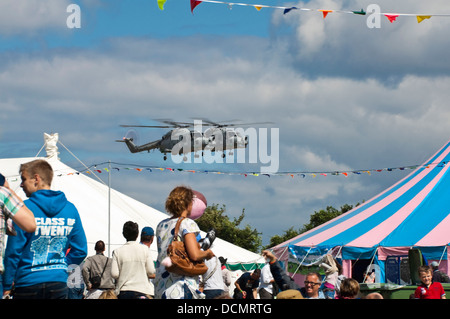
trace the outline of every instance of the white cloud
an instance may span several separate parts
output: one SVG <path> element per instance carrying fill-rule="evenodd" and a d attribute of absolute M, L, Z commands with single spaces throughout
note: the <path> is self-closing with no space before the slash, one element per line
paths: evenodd
<path fill-rule="evenodd" d="M 390 23 L 386 17 L 380 16 L 381 28 L 369 29 L 365 21 L 370 17 L 343 13 L 331 12 L 324 20 L 320 12 L 313 12 L 294 10 L 285 16 L 273 14 L 274 27 L 279 30 L 272 32 L 287 47 L 286 54 L 291 57 L 299 71 L 312 76 L 340 76 L 362 78 L 379 78 L 385 81 L 397 80 L 406 74 L 420 74 L 425 75 L 448 74 L 449 65 L 440 63 L 446 60 L 445 56 L 450 44 L 445 35 L 450 23 L 450 18 L 435 16 L 418 24 L 416 16 L 400 16 L 394 23 Z M 374 3 L 380 6 L 382 12 L 422 14 L 450 14 L 445 9 L 449 5 L 443 0 L 430 2 L 403 0 L 401 1 L 378 1 Z M 353 11 L 366 10 L 368 5 L 374 1 L 340 1 L 316 0 L 318 1 L 299 2 L 295 6 L 316 9 L 340 9 Z M 295 32 L 283 32 L 286 27 Z"/>
<path fill-rule="evenodd" d="M 68 0 L 48 0 L 44 1 L 36 0 L 2 0 L 0 3 L 0 34 L 6 35 L 27 34 L 38 34 L 43 28 L 62 28 L 66 27 L 66 20 L 69 14 L 66 11 L 67 7 L 71 2 Z"/>

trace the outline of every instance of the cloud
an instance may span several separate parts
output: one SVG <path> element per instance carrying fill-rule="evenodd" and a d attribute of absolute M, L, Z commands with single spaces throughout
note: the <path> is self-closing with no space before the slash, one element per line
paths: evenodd
<path fill-rule="evenodd" d="M 328 161 L 340 167 L 358 169 L 379 164 L 380 158 L 374 155 L 392 152 L 399 156 L 406 151 L 407 143 L 400 148 L 389 142 L 394 138 L 404 142 L 412 135 L 426 147 L 423 153 L 427 155 L 426 140 L 433 136 L 446 136 L 447 132 L 445 123 L 449 116 L 447 108 L 449 78 L 445 76 L 434 77 L 415 75 L 404 76 L 395 86 L 387 86 L 380 80 L 324 76 L 312 79 L 294 69 L 273 62 L 273 56 L 268 57 L 258 52 L 257 58 L 229 55 L 217 49 L 208 50 L 208 38 L 202 43 L 198 38 L 191 46 L 187 38 L 177 44 L 183 48 L 184 55 L 180 55 L 178 50 L 168 50 L 177 46 L 162 40 L 131 41 L 133 52 L 140 48 L 139 58 L 126 56 L 124 50 L 130 43 L 124 39 L 106 53 L 98 49 L 90 51 L 56 51 L 44 56 L 19 55 L 5 63 L 0 71 L 0 83 L 3 107 L 11 111 L 10 118 L 32 111 L 35 121 L 27 117 L 22 120 L 24 132 L 48 129 L 64 132 L 66 136 L 76 136 L 83 132 L 96 129 L 95 134 L 89 134 L 90 141 L 95 135 L 99 143 L 103 132 L 105 141 L 120 138 L 119 124 L 144 124 L 154 118 L 170 118 L 177 114 L 177 120 L 185 120 L 197 117 L 218 121 L 238 118 L 244 122 L 271 121 L 280 129 L 280 170 L 312 166 L 299 156 L 306 150 L 329 157 Z M 73 138 L 75 146 L 89 145 L 84 138 Z M 141 140 L 152 139 L 151 132 L 140 130 Z M 68 119 L 78 119 L 75 126 L 68 125 Z M 392 165 L 383 156 L 381 165 Z M 248 55 L 251 45 L 242 48 Z M 232 40 L 223 40 L 231 47 Z M 197 59 L 191 58 L 199 51 Z M 110 147 L 115 148 L 115 144 L 111 142 Z"/>
<path fill-rule="evenodd" d="M 66 20 L 69 14 L 66 12 L 67 6 L 72 2 L 68 0 L 49 0 L 45 1 L 33 0 L 2 0 L 0 3 L 0 34 L 7 35 L 27 34 L 29 35 L 38 33 L 47 28 L 61 28 L 66 26 Z"/>
<path fill-rule="evenodd" d="M 418 24 L 415 16 L 410 17 L 406 16 L 399 17 L 396 22 L 391 23 L 382 15 L 380 28 L 369 29 L 366 21 L 371 17 L 339 13 L 329 13 L 325 20 L 319 12 L 301 12 L 295 10 L 284 16 L 273 14 L 274 36 L 278 42 L 283 42 L 290 60 L 299 71 L 312 77 L 323 76 L 340 76 L 356 78 L 375 78 L 395 83 L 404 76 L 409 74 L 420 75 L 448 75 L 449 65 L 442 63 L 449 48 L 449 41 L 443 39 L 450 23 L 449 18 L 437 16 Z M 434 2 L 412 1 L 376 1 L 382 12 L 393 12 L 425 14 L 443 13 L 448 4 L 443 0 Z M 340 1 L 318 0 L 298 3 L 295 6 L 317 9 L 346 10 L 357 11 L 361 9 L 367 10 L 368 5 L 374 1 Z M 286 28 L 294 32 L 283 32 Z"/>

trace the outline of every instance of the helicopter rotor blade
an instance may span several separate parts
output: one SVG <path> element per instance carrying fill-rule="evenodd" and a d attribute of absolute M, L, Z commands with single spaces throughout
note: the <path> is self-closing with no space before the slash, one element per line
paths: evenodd
<path fill-rule="evenodd" d="M 169 119 L 157 119 L 155 120 L 166 124 L 168 125 L 119 125 L 122 127 L 130 127 L 149 128 L 185 128 L 193 126 L 193 123 L 179 122 L 173 121 Z"/>
<path fill-rule="evenodd" d="M 205 118 L 200 118 L 197 120 L 200 120 L 206 123 L 202 123 L 202 125 L 207 126 L 212 126 L 220 128 L 221 127 L 227 127 L 246 126 L 250 125 L 267 124 L 273 124 L 273 122 L 264 122 L 244 123 L 234 123 L 232 122 L 237 122 L 241 120 L 232 120 L 220 122 L 215 122 Z"/>
<path fill-rule="evenodd" d="M 232 123 L 240 120 L 234 120 L 219 122 L 215 122 L 205 118 L 193 118 L 193 123 L 185 122 L 181 122 L 175 121 L 168 119 L 157 119 L 157 121 L 167 124 L 168 125 L 119 125 L 122 127 L 146 128 L 187 128 L 195 126 L 194 120 L 202 120 L 201 126 L 210 126 L 220 128 L 229 127 L 244 126 L 266 124 L 273 124 L 273 122 L 262 122 L 244 123 L 238 124 L 240 123 Z"/>
<path fill-rule="evenodd" d="M 130 127 L 139 128 L 137 127 L 144 128 L 170 128 L 173 126 L 169 126 L 165 125 L 167 126 L 147 125 L 119 125 L 122 127 Z"/>

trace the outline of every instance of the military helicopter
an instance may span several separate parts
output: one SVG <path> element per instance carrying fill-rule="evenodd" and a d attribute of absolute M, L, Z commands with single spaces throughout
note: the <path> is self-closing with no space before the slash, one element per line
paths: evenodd
<path fill-rule="evenodd" d="M 193 123 L 185 122 L 179 122 L 168 120 L 156 120 L 166 125 L 120 125 L 121 127 L 134 128 L 170 128 L 171 130 L 163 135 L 160 140 L 155 140 L 145 144 L 137 145 L 137 133 L 133 130 L 128 131 L 122 140 L 116 140 L 116 142 L 124 142 L 127 146 L 131 153 L 135 153 L 157 149 L 164 154 L 163 160 L 167 160 L 167 154 L 178 155 L 184 155 L 183 160 L 188 160 L 185 154 L 193 152 L 195 157 L 199 157 L 198 151 L 203 157 L 204 151 L 219 152 L 223 152 L 222 157 L 226 157 L 226 151 L 229 150 L 231 155 L 233 149 L 246 148 L 248 143 L 248 136 L 242 134 L 242 131 L 233 129 L 239 124 L 223 124 L 204 119 L 199 120 L 194 120 Z M 265 123 L 248 123 L 246 124 L 241 124 L 238 126 L 245 126 Z M 203 126 L 209 127 L 203 132 Z"/>

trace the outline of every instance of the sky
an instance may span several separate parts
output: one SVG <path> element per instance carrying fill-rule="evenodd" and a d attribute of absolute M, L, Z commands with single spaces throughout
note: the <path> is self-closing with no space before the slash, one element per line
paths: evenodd
<path fill-rule="evenodd" d="M 449 140 L 450 63 L 448 59 L 450 18 L 439 14 L 450 14 L 448 1 L 400 0 L 396 1 L 320 0 L 309 1 L 249 0 L 240 3 L 314 9 L 310 11 L 293 10 L 284 15 L 282 9 L 231 5 L 201 2 L 192 13 L 189 0 L 167 0 L 162 11 L 155 0 L 46 0 L 2 0 L 0 4 L 0 152 L 1 158 L 34 157 L 44 144 L 43 133 L 58 133 L 60 141 L 70 152 L 60 145 L 60 160 L 77 169 L 110 161 L 130 166 L 158 166 L 182 169 L 221 171 L 225 174 L 190 173 L 185 171 L 143 172 L 122 169 L 111 174 L 112 187 L 162 211 L 169 192 L 177 185 L 188 185 L 204 194 L 210 204 L 225 205 L 228 217 L 238 217 L 245 208 L 244 226 L 248 224 L 262 233 L 263 244 L 291 227 L 298 229 L 308 222 L 311 214 L 329 206 L 355 205 L 371 198 L 408 174 L 408 170 L 383 171 L 370 174 L 326 175 L 298 175 L 248 176 L 227 174 L 233 172 L 256 172 L 264 165 L 259 158 L 257 163 L 176 163 L 170 158 L 165 162 L 159 152 L 131 154 L 123 143 L 116 143 L 128 132 L 121 124 L 156 125 L 161 118 L 184 122 L 199 119 L 240 124 L 270 121 L 253 129 L 266 128 L 271 134 L 277 128 L 279 136 L 270 134 L 266 144 L 277 150 L 278 172 L 321 172 L 369 170 L 422 164 Z M 378 28 L 368 28 L 369 17 L 332 11 L 324 19 L 321 10 L 365 11 L 370 4 L 376 4 L 384 12 L 437 15 L 418 24 L 415 16 L 400 16 L 392 23 L 384 16 L 380 16 Z M 141 144 L 160 138 L 168 130 L 136 128 L 136 133 Z M 71 3 L 80 7 L 80 28 L 69 28 L 66 21 L 73 11 L 66 12 Z M 257 141 L 259 147 L 265 146 L 260 133 Z M 107 174 L 98 174 L 104 181 Z"/>

